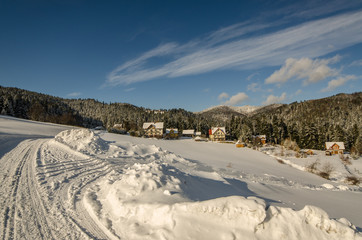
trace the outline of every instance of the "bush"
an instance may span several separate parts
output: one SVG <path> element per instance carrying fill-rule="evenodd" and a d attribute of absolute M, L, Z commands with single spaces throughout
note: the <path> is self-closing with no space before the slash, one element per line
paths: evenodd
<path fill-rule="evenodd" d="M 317 167 L 320 163 L 318 158 L 317 160 L 316 160 L 308 165 L 306 167 L 307 171 L 312 173 L 316 173 L 318 170 L 317 171 Z"/>
<path fill-rule="evenodd" d="M 330 175 L 335 169 L 335 168 L 332 164 L 328 163 L 325 163 L 322 168 L 322 170 L 317 174 L 320 176 L 324 178 L 329 180 L 330 176 Z"/>
<path fill-rule="evenodd" d="M 339 156 L 341 160 L 344 165 L 351 165 L 352 164 L 348 156 L 343 155 L 345 154 L 340 154 Z"/>
<path fill-rule="evenodd" d="M 355 185 L 359 185 L 360 183 L 360 179 L 356 178 L 358 177 L 352 176 L 347 176 L 345 180 L 345 182 L 349 183 L 347 184 Z"/>

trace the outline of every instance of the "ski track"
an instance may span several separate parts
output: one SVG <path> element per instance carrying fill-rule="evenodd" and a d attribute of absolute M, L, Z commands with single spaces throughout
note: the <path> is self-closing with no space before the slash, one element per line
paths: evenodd
<path fill-rule="evenodd" d="M 107 235 L 98 226 L 92 219 L 81 200 L 87 187 L 99 178 L 109 173 L 112 169 L 108 162 L 76 152 L 66 147 L 61 147 L 46 139 L 26 140 L 22 142 L 15 148 L 0 159 L 0 206 L 0 239 L 108 239 Z"/>

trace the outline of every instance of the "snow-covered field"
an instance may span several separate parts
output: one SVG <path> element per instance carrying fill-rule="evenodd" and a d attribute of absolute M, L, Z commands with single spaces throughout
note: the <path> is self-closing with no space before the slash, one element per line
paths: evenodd
<path fill-rule="evenodd" d="M 344 183 L 345 176 L 352 174 L 362 178 L 361 160 L 351 160 L 352 165 L 343 165 L 338 157 L 325 157 L 322 152 L 304 159 L 296 158 L 289 154 L 280 155 L 277 148 L 258 151 L 247 148 L 238 149 L 232 144 L 221 144 L 188 140 L 162 140 L 138 138 L 58 125 L 35 122 L 0 116 L 0 235 L 2 239 L 276 239 L 362 239 L 362 187 Z M 329 181 L 305 170 L 305 166 L 317 160 L 321 169 L 327 162 L 334 167 Z"/>

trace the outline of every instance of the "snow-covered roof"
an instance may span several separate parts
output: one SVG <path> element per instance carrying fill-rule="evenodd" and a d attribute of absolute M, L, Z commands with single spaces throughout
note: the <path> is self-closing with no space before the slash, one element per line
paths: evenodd
<path fill-rule="evenodd" d="M 143 125 L 143 129 L 148 129 L 151 125 L 155 126 L 156 130 L 158 128 L 163 128 L 163 122 L 155 122 L 157 123 L 153 122 L 145 122 Z"/>
<path fill-rule="evenodd" d="M 193 129 L 189 129 L 187 130 L 183 130 L 182 134 L 193 135 L 195 131 Z"/>
<path fill-rule="evenodd" d="M 326 142 L 326 150 L 332 150 L 333 145 L 337 144 L 339 147 L 339 149 L 344 150 L 345 148 L 344 143 L 342 142 Z"/>
<path fill-rule="evenodd" d="M 197 136 L 201 136 L 201 132 L 196 132 L 195 135 Z"/>
<path fill-rule="evenodd" d="M 214 134 L 219 128 L 222 132 L 223 130 L 224 135 L 226 133 L 225 128 L 226 127 L 212 127 L 212 134 Z"/>
<path fill-rule="evenodd" d="M 173 132 L 174 133 L 178 133 L 178 129 L 176 128 L 167 128 L 166 130 L 166 134 L 171 132 L 172 130 Z"/>
<path fill-rule="evenodd" d="M 266 135 L 255 135 L 257 136 L 253 136 L 253 137 L 262 139 L 262 138 L 266 139 Z"/>

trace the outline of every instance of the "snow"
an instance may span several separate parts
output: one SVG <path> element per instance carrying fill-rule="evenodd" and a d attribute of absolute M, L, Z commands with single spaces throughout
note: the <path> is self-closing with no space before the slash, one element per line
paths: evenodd
<path fill-rule="evenodd" d="M 237 148 L 232 144 L 225 144 L 187 140 L 170 141 L 139 138 L 59 125 L 39 123 L 0 116 L 0 142 L 9 144 L 1 145 L 0 180 L 0 224 L 3 228 L 0 234 L 2 239 L 37 239 L 41 238 L 60 239 L 361 239 L 362 216 L 360 206 L 362 195 L 360 186 L 347 185 L 342 179 L 351 172 L 360 178 L 361 159 L 352 161 L 352 165 L 344 166 L 337 156 L 326 157 L 320 152 L 305 159 L 296 158 L 287 152 L 282 157 L 279 148 L 265 148 L 258 151 L 247 148 Z M 335 166 L 331 179 L 327 180 L 307 171 L 305 165 L 318 159 L 320 166 L 328 162 Z"/>

